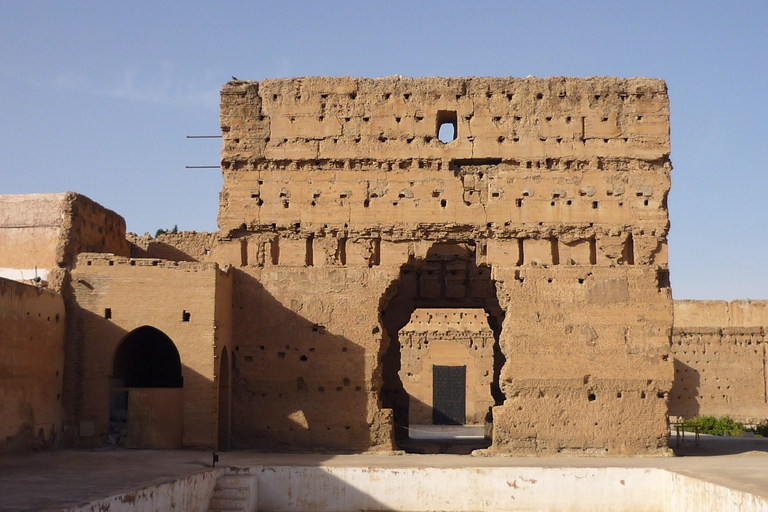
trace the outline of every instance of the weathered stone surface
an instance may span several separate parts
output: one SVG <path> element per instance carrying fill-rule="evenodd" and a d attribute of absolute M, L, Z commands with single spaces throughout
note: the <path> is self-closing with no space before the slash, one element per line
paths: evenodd
<path fill-rule="evenodd" d="M 768 301 L 739 300 L 735 301 L 701 301 L 686 300 L 674 302 L 675 324 L 672 344 L 675 361 L 675 376 L 674 385 L 670 393 L 670 415 L 691 418 L 699 415 L 730 416 L 737 420 L 752 423 L 764 422 L 768 416 L 768 396 L 766 392 L 768 369 L 766 365 L 766 333 L 768 329 Z"/>
<path fill-rule="evenodd" d="M 55 194 L 0 195 L 0 248 L 0 269 L 38 269 L 46 273 L 57 267 L 66 268 L 72 265 L 75 255 L 81 252 L 108 252 L 125 256 L 130 253 L 125 237 L 125 222 L 123 218 L 82 195 L 70 192 Z"/>
<path fill-rule="evenodd" d="M 468 395 L 477 392 L 493 407 L 493 451 L 509 453 L 661 453 L 667 449 L 666 403 L 673 370 L 669 349 L 673 310 L 666 269 L 667 195 L 669 188 L 669 109 L 664 82 L 650 79 L 576 78 L 522 79 L 490 78 L 413 79 L 400 77 L 369 79 L 310 77 L 252 82 L 234 81 L 223 87 L 221 109 L 223 186 L 219 215 L 222 236 L 245 245 L 233 247 L 230 264 L 239 257 L 243 280 L 235 279 L 235 337 L 255 352 L 259 365 L 237 367 L 251 404 L 235 411 L 234 422 L 275 441 L 335 442 L 311 424 L 325 425 L 311 398 L 299 395 L 334 388 L 333 378 L 345 373 L 347 355 L 328 353 L 319 368 L 308 353 L 306 364 L 269 362 L 275 352 L 288 358 L 297 347 L 318 349 L 319 342 L 294 342 L 303 323 L 322 326 L 335 342 L 355 344 L 367 398 L 353 409 L 367 409 L 367 420 L 350 423 L 349 431 L 370 431 L 378 414 L 391 407 L 396 428 L 425 418 L 427 414 L 408 405 L 421 391 L 409 391 L 409 381 L 431 361 L 418 359 L 428 352 L 411 350 L 416 331 L 406 327 L 413 314 L 433 308 L 481 308 L 488 316 L 494 340 L 488 381 L 468 382 Z M 293 418 L 298 402 L 307 420 L 289 431 L 274 422 Z M 453 125 L 456 139 L 440 141 L 439 130 L 442 124 Z M 267 380 L 287 381 L 276 397 Z M 266 409 L 277 413 L 264 420 L 251 411 Z M 325 384 L 313 377 L 321 368 L 328 371 Z M 263 373 L 275 365 L 283 369 L 271 378 Z M 356 304 L 352 311 L 336 295 Z"/>
<path fill-rule="evenodd" d="M 0 344 L 2 351 L 0 362 L 0 453 L 4 453 L 58 445 L 63 427 L 64 411 L 61 401 L 61 389 L 64 370 L 64 333 L 65 319 L 64 302 L 61 296 L 48 290 L 0 278 Z"/>

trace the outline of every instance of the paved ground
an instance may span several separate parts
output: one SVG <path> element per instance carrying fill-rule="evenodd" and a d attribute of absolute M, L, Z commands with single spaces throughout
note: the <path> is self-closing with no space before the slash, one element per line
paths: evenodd
<path fill-rule="evenodd" d="M 61 451 L 0 458 L 0 511 L 25 511 L 58 510 L 131 490 L 170 481 L 207 470 L 211 467 L 211 453 L 196 451 L 157 451 L 107 449 L 92 451 Z M 695 448 L 692 437 L 686 436 L 685 444 L 675 449 L 678 457 L 653 458 L 501 457 L 481 457 L 450 455 L 391 455 L 264 454 L 249 452 L 220 453 L 220 464 L 244 467 L 255 465 L 308 465 L 442 467 L 524 466 L 529 467 L 656 467 L 678 472 L 692 477 L 743 490 L 768 498 L 768 438 L 725 438 L 702 436 L 700 446 Z"/>

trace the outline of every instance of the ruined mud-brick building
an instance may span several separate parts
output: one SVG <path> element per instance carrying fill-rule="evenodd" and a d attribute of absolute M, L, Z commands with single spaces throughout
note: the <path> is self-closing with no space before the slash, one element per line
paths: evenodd
<path fill-rule="evenodd" d="M 229 82 L 221 92 L 222 186 L 217 234 L 179 233 L 157 238 L 125 236 L 123 220 L 108 210 L 84 229 L 66 231 L 69 240 L 86 240 L 105 230 L 102 246 L 83 244 L 71 259 L 56 259 L 55 285 L 66 302 L 66 335 L 62 401 L 69 439 L 81 445 L 127 439 L 127 445 L 276 449 L 391 450 L 414 426 L 426 424 L 484 424 L 492 437 L 491 452 L 537 454 L 654 454 L 666 452 L 668 394 L 673 384 L 673 360 L 670 351 L 673 311 L 667 268 L 667 195 L 670 184 L 669 107 L 665 84 L 661 80 L 602 78 L 443 78 L 313 78 Z M 0 254 L 0 267 L 33 268 L 26 262 L 6 263 Z"/>

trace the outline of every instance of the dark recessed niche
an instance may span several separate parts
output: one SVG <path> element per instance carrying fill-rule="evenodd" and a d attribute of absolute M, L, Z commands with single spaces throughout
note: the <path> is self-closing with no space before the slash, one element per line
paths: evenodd
<path fill-rule="evenodd" d="M 183 310 L 182 317 L 182 321 L 185 322 L 189 322 L 191 318 L 191 313 L 186 311 L 187 310 Z"/>

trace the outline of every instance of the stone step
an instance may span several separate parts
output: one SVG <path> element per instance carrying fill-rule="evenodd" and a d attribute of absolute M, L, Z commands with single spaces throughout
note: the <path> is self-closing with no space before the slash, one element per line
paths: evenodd
<path fill-rule="evenodd" d="M 217 481 L 216 488 L 250 488 L 252 482 L 255 477 L 251 475 L 227 475 L 219 477 Z"/>
<path fill-rule="evenodd" d="M 217 498 L 234 499 L 238 499 L 247 500 L 250 496 L 250 489 L 246 487 L 220 487 L 217 485 L 214 492 L 213 497 Z"/>

